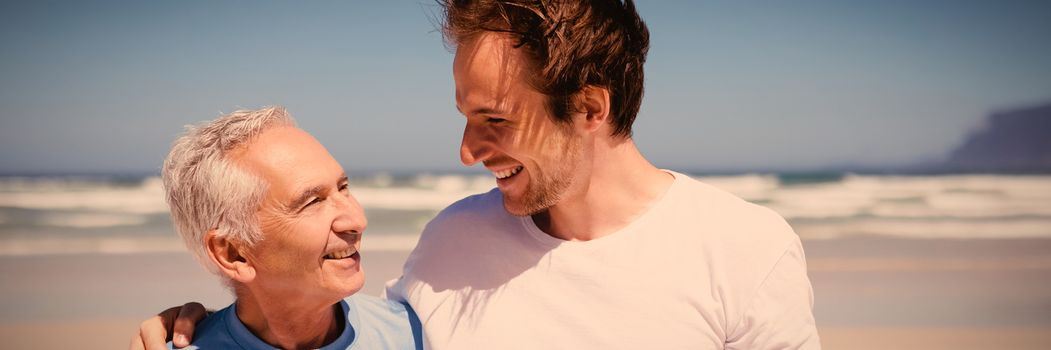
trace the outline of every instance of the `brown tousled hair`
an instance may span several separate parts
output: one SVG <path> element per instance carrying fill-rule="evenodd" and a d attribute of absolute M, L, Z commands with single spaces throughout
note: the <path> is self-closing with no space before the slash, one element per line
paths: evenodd
<path fill-rule="evenodd" d="M 643 68 L 649 45 L 649 33 L 645 24 L 638 15 L 633 0 L 515 0 L 437 0 L 444 11 L 443 35 L 450 46 L 455 46 L 484 32 L 496 32 L 510 34 L 516 41 L 515 47 L 524 49 L 525 56 L 534 70 L 530 84 L 540 92 L 548 96 L 548 107 L 557 121 L 568 122 L 573 95 L 589 85 L 608 88 L 611 100 L 610 113 L 614 136 L 630 137 L 632 125 L 639 110 L 643 94 Z"/>

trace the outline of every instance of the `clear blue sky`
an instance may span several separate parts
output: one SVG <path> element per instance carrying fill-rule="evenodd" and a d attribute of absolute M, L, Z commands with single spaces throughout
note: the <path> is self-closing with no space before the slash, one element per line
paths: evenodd
<path fill-rule="evenodd" d="M 349 170 L 459 170 L 458 149 L 463 121 L 454 108 L 450 53 L 444 46 L 432 20 L 433 4 L 422 0 L 390 1 L 26 1 L 0 3 L 0 173 L 155 171 L 181 126 L 238 109 L 278 104 L 287 106 L 303 128 L 316 135 Z M 652 33 L 645 98 L 636 126 L 636 142 L 657 166 L 681 169 L 806 169 L 847 164 L 881 166 L 935 159 L 957 145 L 989 112 L 1051 101 L 1051 1 L 658 1 L 646 0 L 637 4 Z"/>

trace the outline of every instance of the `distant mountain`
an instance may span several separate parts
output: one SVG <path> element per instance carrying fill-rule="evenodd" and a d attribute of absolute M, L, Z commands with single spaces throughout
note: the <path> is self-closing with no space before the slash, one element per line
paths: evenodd
<path fill-rule="evenodd" d="M 950 171 L 1027 173 L 1032 172 L 1051 172 L 1051 103 L 1038 106 L 995 113 L 988 117 L 984 127 L 969 136 L 961 146 L 951 152 L 946 162 L 940 167 Z"/>

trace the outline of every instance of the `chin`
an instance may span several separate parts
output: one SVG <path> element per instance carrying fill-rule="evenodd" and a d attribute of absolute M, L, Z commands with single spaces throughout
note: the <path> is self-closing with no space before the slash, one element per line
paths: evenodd
<path fill-rule="evenodd" d="M 358 292 L 363 288 L 364 284 L 364 271 L 362 271 L 357 274 L 350 279 L 347 283 L 344 290 L 347 292 L 346 296 L 349 296 Z"/>
<path fill-rule="evenodd" d="M 514 216 L 529 216 L 537 214 L 546 210 L 551 206 L 529 206 L 525 205 L 519 201 L 515 201 L 508 198 L 504 195 L 504 202 L 503 202 L 505 210 L 510 214 Z"/>
<path fill-rule="evenodd" d="M 519 201 L 512 199 L 508 198 L 508 196 L 504 194 L 503 199 L 503 204 L 506 211 L 510 214 L 514 216 L 527 216 L 532 215 L 540 211 L 530 211 Z"/>
<path fill-rule="evenodd" d="M 364 285 L 364 271 L 355 274 L 349 277 L 338 277 L 330 284 L 328 289 L 335 294 L 339 294 L 340 299 L 348 297 L 360 291 Z"/>
<path fill-rule="evenodd" d="M 516 216 L 529 216 L 544 212 L 559 202 L 563 195 L 563 191 L 549 191 L 539 192 L 529 190 L 516 197 L 509 196 L 507 193 L 503 193 L 503 202 L 505 210 L 510 214 Z M 554 188 L 558 189 L 563 189 L 569 186 L 568 184 Z"/>

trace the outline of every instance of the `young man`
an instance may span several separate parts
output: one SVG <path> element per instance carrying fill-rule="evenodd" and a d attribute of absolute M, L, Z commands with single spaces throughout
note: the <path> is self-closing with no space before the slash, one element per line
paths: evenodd
<path fill-rule="evenodd" d="M 416 349 L 414 322 L 418 322 L 412 312 L 400 303 L 364 296 L 349 297 L 360 289 L 365 281 L 358 250 L 367 222 L 361 207 L 349 192 L 344 170 L 312 136 L 297 127 L 282 107 L 258 110 L 242 110 L 192 128 L 177 140 L 164 163 L 162 175 L 173 222 L 188 246 L 209 269 L 219 275 L 238 297 L 233 304 L 200 322 L 193 347 L 206 349 L 305 348 L 344 349 L 365 347 L 371 349 Z"/>
<path fill-rule="evenodd" d="M 457 106 L 467 119 L 460 153 L 464 165 L 483 163 L 497 179 L 498 190 L 464 199 L 444 210 L 427 226 L 400 279 L 388 285 L 388 298 L 408 301 L 422 318 L 428 343 L 432 349 L 628 348 L 737 349 L 819 348 L 812 312 L 812 295 L 799 238 L 777 214 L 679 174 L 654 167 L 640 154 L 631 137 L 631 127 L 641 101 L 648 31 L 629 1 L 446 1 L 445 35 L 457 47 L 453 67 Z"/>
<path fill-rule="evenodd" d="M 812 312 L 813 299 L 800 240 L 779 215 L 675 172 L 657 169 L 642 156 L 631 139 L 631 127 L 642 99 L 643 65 L 648 48 L 648 32 L 631 1 L 450 1 L 443 2 L 446 39 L 457 48 L 453 67 L 457 106 L 467 119 L 460 153 L 464 165 L 484 164 L 497 179 L 497 190 L 463 199 L 441 212 L 425 229 L 400 278 L 388 284 L 387 298 L 407 301 L 420 316 L 430 349 L 628 348 L 749 349 L 815 349 L 820 347 Z"/>

